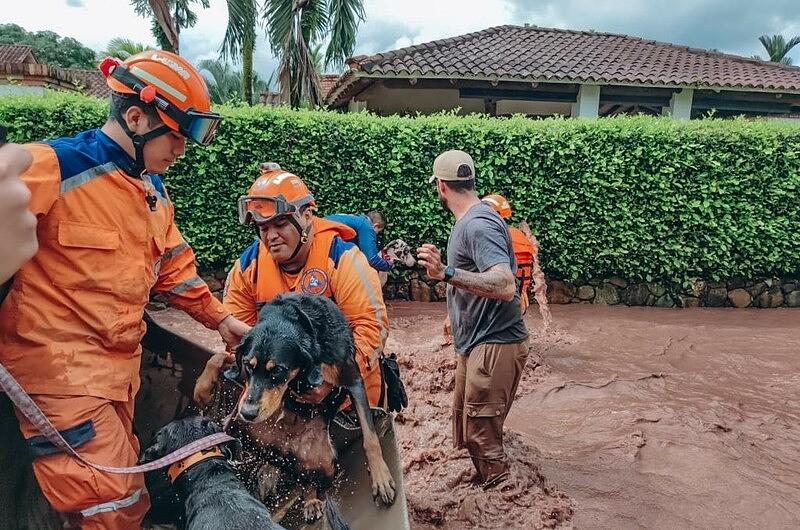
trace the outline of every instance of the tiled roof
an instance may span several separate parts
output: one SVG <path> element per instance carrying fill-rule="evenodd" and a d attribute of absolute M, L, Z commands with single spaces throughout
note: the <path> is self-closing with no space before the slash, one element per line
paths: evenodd
<path fill-rule="evenodd" d="M 503 25 L 460 36 L 434 41 L 374 55 L 354 57 L 348 61 L 351 71 L 344 74 L 329 94 L 328 102 L 332 103 L 357 78 L 366 74 L 376 77 L 393 77 L 494 79 L 501 81 L 564 82 L 635 85 L 682 86 L 761 90 L 800 91 L 800 68 L 705 50 L 617 34 L 556 29 L 527 26 Z"/>
<path fill-rule="evenodd" d="M 61 69 L 65 72 L 72 76 L 83 88 L 83 92 L 89 95 L 101 98 L 108 98 L 111 94 L 111 90 L 108 86 L 106 80 L 101 71 L 97 70 L 73 69 Z"/>
<path fill-rule="evenodd" d="M 13 63 L 36 62 L 32 47 L 26 45 L 4 44 L 0 44 L 0 63 Z M 33 56 L 33 61 L 28 60 Z"/>
<path fill-rule="evenodd" d="M 325 98 L 330 91 L 337 83 L 340 77 L 340 74 L 321 74 L 320 77 L 320 86 L 323 99 Z"/>

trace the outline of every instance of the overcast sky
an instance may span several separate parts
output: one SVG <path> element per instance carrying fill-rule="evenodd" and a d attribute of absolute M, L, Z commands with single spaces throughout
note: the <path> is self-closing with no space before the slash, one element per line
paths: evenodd
<path fill-rule="evenodd" d="M 798 0 L 365 0 L 366 20 L 360 28 L 355 54 L 369 54 L 465 33 L 501 24 L 532 24 L 549 27 L 615 32 L 747 56 L 765 53 L 757 39 L 759 35 L 779 33 L 788 38 L 800 33 L 800 12 Z M 121 36 L 152 44 L 149 21 L 136 16 L 126 0 L 0 0 L 3 5 L 0 15 L 0 23 L 12 22 L 31 30 L 49 30 L 72 37 L 97 50 L 102 50 L 111 38 Z M 211 0 L 211 9 L 198 11 L 198 26 L 181 34 L 182 54 L 194 61 L 216 57 L 227 20 L 226 1 Z M 262 38 L 256 51 L 255 68 L 264 77 L 268 77 L 277 64 Z M 800 45 L 789 55 L 800 64 Z"/>

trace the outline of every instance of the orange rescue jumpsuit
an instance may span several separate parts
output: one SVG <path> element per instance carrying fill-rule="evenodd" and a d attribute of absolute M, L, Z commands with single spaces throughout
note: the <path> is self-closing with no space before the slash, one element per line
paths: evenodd
<path fill-rule="evenodd" d="M 38 218 L 39 253 L 14 276 L 12 287 L 0 310 L 0 359 L 65 437 L 90 461 L 115 466 L 132 466 L 138 461 L 139 444 L 132 432 L 134 399 L 139 387 L 140 341 L 146 328 L 141 318 L 151 290 L 170 295 L 171 302 L 213 330 L 229 314 L 197 275 L 193 253 L 174 224 L 174 208 L 158 176 L 148 174 L 142 179 L 128 176 L 133 160 L 101 130 L 90 130 L 73 137 L 27 146 L 35 161 L 23 177 L 32 192 L 31 209 Z M 79 517 L 81 528 L 137 529 L 150 504 L 142 475 L 120 475 L 101 473 L 56 450 L 18 413 L 22 432 L 34 452 L 34 472 L 45 495 L 56 510 Z"/>
<path fill-rule="evenodd" d="M 262 242 L 256 240 L 236 261 L 227 278 L 223 302 L 225 307 L 238 319 L 250 325 L 256 324 L 259 309 L 280 293 L 301 292 L 332 297 L 349 321 L 354 335 L 357 361 L 364 381 L 370 405 L 376 406 L 380 398 L 381 388 L 381 377 L 379 363 L 388 333 L 388 319 L 377 272 L 369 266 L 365 257 L 353 243 L 346 241 L 355 238 L 355 232 L 345 225 L 314 217 L 310 253 L 305 267 L 295 274 L 288 274 L 281 269 Z"/>
<path fill-rule="evenodd" d="M 520 301 L 521 310 L 524 315 L 529 305 L 529 301 L 528 292 L 532 278 L 533 260 L 536 250 L 528 237 L 516 227 L 509 227 L 513 249 L 517 265 L 516 277 L 520 280 L 521 284 Z"/>

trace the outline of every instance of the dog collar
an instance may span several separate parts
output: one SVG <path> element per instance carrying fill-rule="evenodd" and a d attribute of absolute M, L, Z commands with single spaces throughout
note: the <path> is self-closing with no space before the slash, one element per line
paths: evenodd
<path fill-rule="evenodd" d="M 173 464 L 168 468 L 167 473 L 171 483 L 174 483 L 180 475 L 194 465 L 202 461 L 212 458 L 225 458 L 218 446 L 214 446 L 214 447 L 194 453 L 188 457 Z"/>

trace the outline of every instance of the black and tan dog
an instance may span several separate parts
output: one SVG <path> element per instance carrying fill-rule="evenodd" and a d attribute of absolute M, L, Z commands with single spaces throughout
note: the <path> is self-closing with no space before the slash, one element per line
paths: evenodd
<path fill-rule="evenodd" d="M 349 323 L 339 308 L 327 297 L 299 294 L 280 295 L 262 309 L 257 324 L 243 339 L 236 352 L 236 364 L 227 371 L 226 377 L 242 377 L 245 386 L 238 404 L 238 418 L 246 423 L 245 431 L 260 445 L 277 451 L 295 465 L 295 471 L 306 479 L 304 514 L 307 521 L 318 519 L 323 513 L 325 491 L 331 484 L 336 474 L 336 455 L 330 440 L 329 425 L 344 400 L 349 396 L 357 414 L 363 437 L 363 445 L 371 477 L 373 497 L 388 505 L 394 502 L 395 483 L 384 460 L 360 372 L 355 359 L 355 348 Z M 303 403 L 302 395 L 311 390 L 319 395 L 327 395 L 320 404 Z"/>
<path fill-rule="evenodd" d="M 238 441 L 232 441 L 211 450 L 196 454 L 181 462 L 175 464 L 167 470 L 161 469 L 146 474 L 146 483 L 151 496 L 152 507 L 149 515 L 153 522 L 176 522 L 191 530 L 215 530 L 221 528 L 240 530 L 285 530 L 283 526 L 273 522 L 270 513 L 264 505 L 253 497 L 238 478 L 230 462 L 239 450 Z M 150 462 L 167 455 L 192 442 L 221 431 L 220 425 L 206 418 L 193 416 L 174 421 L 157 431 L 150 446 L 142 454 L 140 463 Z"/>

